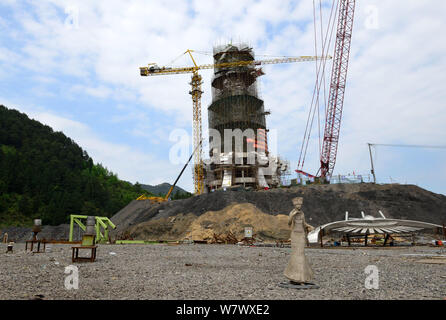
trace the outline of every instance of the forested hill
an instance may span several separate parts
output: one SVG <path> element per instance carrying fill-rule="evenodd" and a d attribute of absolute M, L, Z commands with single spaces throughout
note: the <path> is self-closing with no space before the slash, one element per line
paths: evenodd
<path fill-rule="evenodd" d="M 128 182 L 119 180 L 117 176 L 99 164 L 95 164 L 85 151 L 72 140 L 60 132 L 55 132 L 49 127 L 29 118 L 24 114 L 0 105 L 0 226 L 11 225 L 31 225 L 34 218 L 42 218 L 44 224 L 56 225 L 69 222 L 69 214 L 78 214 L 111 216 L 141 194 L 150 194 L 138 184 L 134 185 Z"/>

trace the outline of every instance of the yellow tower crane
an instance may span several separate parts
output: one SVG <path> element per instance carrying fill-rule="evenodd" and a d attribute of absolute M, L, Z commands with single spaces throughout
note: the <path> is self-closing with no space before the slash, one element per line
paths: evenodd
<path fill-rule="evenodd" d="M 198 72 L 201 69 L 206 69 L 247 66 L 300 62 L 331 59 L 330 55 L 323 57 L 313 56 L 287 57 L 272 59 L 244 61 L 239 61 L 216 64 L 211 64 L 197 65 L 192 55 L 193 50 L 189 49 L 181 55 L 189 54 L 194 66 L 186 67 L 160 67 L 153 63 L 150 64 L 146 67 L 140 67 L 140 76 L 148 76 L 178 74 L 192 73 L 191 82 L 191 91 L 188 92 L 192 95 L 193 105 L 193 134 L 194 150 L 197 149 L 194 155 L 194 194 L 200 194 L 203 192 L 204 182 L 202 159 L 202 149 L 201 145 L 202 137 L 201 106 L 201 96 L 203 92 L 201 89 L 202 79 Z"/>

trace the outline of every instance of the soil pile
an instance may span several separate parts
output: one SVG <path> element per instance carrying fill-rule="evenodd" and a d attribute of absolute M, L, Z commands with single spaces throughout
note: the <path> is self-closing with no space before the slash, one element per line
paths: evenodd
<path fill-rule="evenodd" d="M 179 240 L 186 239 L 186 235 L 192 222 L 198 217 L 192 214 L 179 214 L 173 217 L 168 217 L 151 220 L 137 224 L 136 226 L 131 226 L 125 230 L 118 233 L 118 238 L 129 239 L 148 240 L 152 240 L 156 241 L 161 240 Z"/>
<path fill-rule="evenodd" d="M 166 233 L 169 218 L 178 216 L 178 221 L 173 223 L 180 232 L 176 232 L 177 236 L 185 237 L 185 230 L 179 227 L 181 219 L 192 220 L 193 216 L 200 217 L 209 212 L 219 212 L 224 215 L 229 214 L 225 209 L 235 204 L 250 204 L 264 214 L 273 216 L 282 215 L 288 215 L 293 208 L 291 200 L 295 197 L 304 197 L 303 209 L 308 223 L 315 226 L 338 220 L 343 220 L 347 210 L 350 217 L 361 217 L 361 211 L 379 218 L 379 209 L 389 218 L 417 220 L 439 224 L 446 222 L 446 196 L 433 193 L 413 185 L 407 185 L 389 184 L 385 185 L 365 184 L 335 184 L 333 185 L 319 185 L 301 186 L 260 191 L 219 191 L 181 200 L 177 200 L 159 204 L 152 204 L 148 201 L 134 201 L 110 219 L 117 225 L 117 231 L 111 234 L 115 235 L 141 223 L 152 222 L 146 225 L 151 227 L 146 232 L 140 231 L 135 234 L 148 236 L 167 235 L 172 239 L 176 238 L 173 229 Z M 232 210 L 241 210 L 243 207 L 232 207 Z M 150 221 L 161 220 L 158 222 Z"/>
<path fill-rule="evenodd" d="M 210 211 L 203 214 L 198 217 L 191 213 L 185 215 L 181 214 L 168 218 L 162 218 L 148 221 L 129 228 L 126 235 L 136 239 L 155 240 L 212 240 L 214 235 L 224 234 L 230 232 L 238 239 L 243 239 L 245 227 L 253 227 L 255 238 L 265 241 L 278 240 L 288 240 L 290 233 L 288 225 L 288 216 L 279 214 L 275 216 L 264 213 L 250 203 L 243 204 L 233 204 L 219 211 Z"/>

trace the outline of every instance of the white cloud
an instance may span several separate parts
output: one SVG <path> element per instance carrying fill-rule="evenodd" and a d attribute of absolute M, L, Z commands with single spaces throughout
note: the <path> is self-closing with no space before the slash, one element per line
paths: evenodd
<path fill-rule="evenodd" d="M 56 131 L 61 131 L 70 137 L 84 149 L 85 149 L 95 162 L 103 164 L 122 178 L 132 182 L 159 183 L 171 180 L 178 170 L 177 166 L 175 166 L 156 157 L 155 154 L 138 151 L 124 144 L 111 143 L 99 137 L 91 128 L 84 124 L 76 121 L 45 112 L 40 112 L 36 113 L 32 112 L 26 112 L 33 118 L 51 127 Z"/>
<path fill-rule="evenodd" d="M 103 85 L 95 86 L 75 85 L 71 87 L 71 91 L 78 94 L 82 94 L 86 93 L 94 97 L 101 98 L 107 98 L 112 94 L 112 90 L 109 88 Z"/>

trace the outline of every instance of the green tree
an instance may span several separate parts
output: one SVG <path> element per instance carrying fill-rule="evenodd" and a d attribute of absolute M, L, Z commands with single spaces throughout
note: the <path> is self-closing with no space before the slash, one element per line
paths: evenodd
<path fill-rule="evenodd" d="M 80 147 L 71 139 L 60 132 L 55 132 L 49 127 L 29 118 L 24 114 L 0 105 L 0 225 L 19 225 L 32 223 L 32 219 L 38 217 L 42 218 L 44 224 L 58 224 L 67 222 L 70 214 L 106 215 L 111 216 L 141 194 L 148 194 L 138 183 L 134 185 L 128 182 L 119 180 L 118 176 L 100 164 L 95 164 L 87 152 Z"/>

